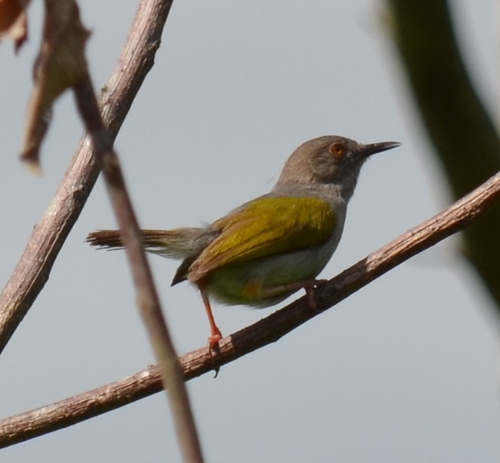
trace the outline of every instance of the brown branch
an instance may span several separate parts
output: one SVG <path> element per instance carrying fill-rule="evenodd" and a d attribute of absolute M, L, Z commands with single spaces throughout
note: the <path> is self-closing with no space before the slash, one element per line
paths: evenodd
<path fill-rule="evenodd" d="M 114 212 L 119 226 L 121 239 L 126 250 L 137 296 L 137 305 L 144 323 L 160 369 L 163 384 L 169 399 L 183 461 L 193 463 L 203 463 L 203 458 L 200 443 L 182 372 L 163 314 L 151 271 L 142 242 L 142 235 L 127 189 L 118 157 L 112 147 L 112 142 L 100 116 L 98 104 L 89 74 L 73 88 L 78 108 L 96 151 L 96 155 L 102 159 L 104 179 Z"/>
<path fill-rule="evenodd" d="M 0 296 L 0 353 L 6 345 L 47 281 L 53 264 L 64 242 L 80 213 L 98 176 L 100 168 L 87 136 L 81 142 L 48 210 L 34 229 L 23 254 L 9 281 Z M 101 95 L 100 102 L 101 114 L 112 139 L 114 140 L 133 101 L 147 74 L 154 64 L 154 56 L 160 44 L 162 31 L 169 12 L 172 0 L 142 0 L 135 17 L 129 36 L 123 49 L 116 68 Z"/>
<path fill-rule="evenodd" d="M 170 401 L 183 461 L 193 463 L 203 463 L 199 441 L 181 369 L 164 320 L 159 300 L 142 243 L 139 227 L 125 183 L 117 155 L 113 149 L 113 139 L 104 124 L 88 69 L 85 53 L 85 44 L 89 34 L 81 21 L 76 0 L 62 3 L 57 0 L 45 0 L 45 16 L 43 38 L 36 64 L 35 88 L 30 104 L 27 133 L 22 158 L 38 168 L 39 162 L 39 151 L 47 126 L 43 117 L 51 107 L 55 98 L 66 89 L 71 87 L 92 148 L 91 157 L 87 165 L 91 166 L 91 180 L 86 191 L 90 190 L 102 165 L 105 182 L 129 260 L 137 295 L 137 302 L 161 370 L 163 383 Z M 14 312 L 19 315 L 24 308 L 24 315 L 29 307 L 25 298 Z M 38 230 L 32 239 L 47 240 L 43 230 Z M 42 267 L 48 273 L 51 264 L 49 260 L 43 260 Z M 66 236 L 58 235 L 57 245 L 59 250 Z M 29 244 L 27 254 L 31 253 L 32 240 Z M 33 300 L 37 293 L 38 286 L 31 286 L 35 288 Z M 52 256 L 52 263 L 56 256 L 56 251 Z M 67 182 L 62 187 L 67 191 Z M 44 279 L 42 279 L 39 288 L 43 286 Z M 140 11 L 137 16 L 143 17 Z M 161 33 L 161 26 L 157 31 Z"/>
<path fill-rule="evenodd" d="M 215 357 L 205 348 L 196 350 L 181 357 L 180 362 L 187 381 L 235 360 L 261 347 L 276 341 L 297 327 L 335 305 L 373 280 L 422 251 L 465 228 L 480 217 L 500 193 L 500 172 L 488 181 L 441 213 L 407 232 L 319 287 L 315 294 L 318 311 L 311 311 L 303 297 L 260 321 L 237 332 L 221 341 L 219 354 Z M 158 368 L 152 367 L 127 378 L 44 407 L 17 415 L 0 421 L 0 447 L 6 447 L 66 427 L 128 404 L 160 391 L 162 386 Z"/>

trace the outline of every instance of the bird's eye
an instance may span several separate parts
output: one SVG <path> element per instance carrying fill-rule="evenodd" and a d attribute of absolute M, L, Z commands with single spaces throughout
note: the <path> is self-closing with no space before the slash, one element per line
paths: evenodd
<path fill-rule="evenodd" d="M 329 151 L 331 155 L 337 157 L 341 157 L 345 152 L 345 145 L 342 143 L 336 142 L 329 146 Z"/>

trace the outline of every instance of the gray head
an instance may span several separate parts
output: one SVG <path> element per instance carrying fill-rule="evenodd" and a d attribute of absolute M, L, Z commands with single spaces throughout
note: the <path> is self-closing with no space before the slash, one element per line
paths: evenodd
<path fill-rule="evenodd" d="M 338 136 L 323 136 L 307 141 L 298 147 L 286 162 L 274 191 L 285 190 L 299 186 L 312 186 L 326 185 L 336 187 L 341 195 L 347 200 L 352 196 L 362 164 L 373 154 L 397 147 L 401 143 L 393 142 L 385 142 L 369 144 L 360 144 L 350 139 Z"/>

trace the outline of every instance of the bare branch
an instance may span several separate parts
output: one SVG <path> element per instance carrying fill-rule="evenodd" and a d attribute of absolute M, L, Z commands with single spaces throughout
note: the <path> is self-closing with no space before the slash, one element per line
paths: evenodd
<path fill-rule="evenodd" d="M 474 88 L 461 55 L 455 35 L 447 0 L 422 0 L 415 2 L 403 0 L 390 0 L 394 38 L 400 54 L 421 119 L 436 149 L 436 154 L 445 171 L 448 182 L 455 198 L 462 197 L 500 170 L 500 139 L 494 123 Z M 497 315 L 500 315 L 500 248 L 499 244 L 500 230 L 500 203 L 497 203 L 480 221 L 464 233 L 464 255 L 476 270 L 489 293 L 496 302 Z"/>
<path fill-rule="evenodd" d="M 315 292 L 317 307 L 321 310 L 311 311 L 304 297 L 292 303 L 262 320 L 237 332 L 221 341 L 219 354 L 214 357 L 206 347 L 181 356 L 180 363 L 187 381 L 235 360 L 261 347 L 276 341 L 302 324 L 335 305 L 356 291 L 413 256 L 465 228 L 480 217 L 500 194 L 500 172 L 474 191 L 444 211 L 402 235 L 321 286 Z M 56 403 L 0 421 L 0 447 L 6 447 L 85 420 L 133 402 L 160 391 L 162 386 L 158 368 L 152 367 L 132 376 Z"/>
<path fill-rule="evenodd" d="M 110 135 L 103 121 L 89 73 L 85 53 L 85 44 L 88 34 L 80 19 L 79 10 L 75 1 L 60 2 L 52 0 L 45 0 L 45 24 L 42 43 L 36 65 L 35 89 L 31 101 L 22 160 L 39 169 L 39 151 L 47 126 L 44 116 L 61 93 L 68 88 L 73 89 L 77 105 L 91 143 L 90 157 L 86 165 L 90 170 L 85 184 L 87 195 L 79 202 L 80 209 L 73 207 L 73 221 L 68 221 L 65 230 L 69 231 L 94 183 L 101 164 L 105 181 L 129 260 L 132 274 L 136 289 L 138 306 L 147 330 L 162 373 L 163 383 L 169 397 L 182 455 L 185 462 L 201 463 L 203 459 L 189 400 L 178 360 L 168 332 L 143 246 L 138 224 L 125 184 L 118 158 L 113 149 L 114 136 Z M 19 305 L 9 305 L 8 322 L 14 320 L 19 323 L 46 280 L 46 276 L 67 234 L 48 235 L 49 240 L 54 237 L 56 251 L 37 261 L 41 263 L 40 270 L 33 278 L 39 285 L 33 285 L 34 290 L 30 302 L 21 293 Z M 34 249 L 33 242 L 43 248 L 47 241 L 46 233 L 51 231 L 41 227 L 34 233 L 23 258 L 31 259 Z M 8 335 L 3 339 L 6 344 L 17 323 L 6 323 L 10 329 Z M 148 17 L 148 24 L 159 24 L 157 17 Z M 78 182 L 82 181 L 80 165 L 75 173 Z M 67 176 L 59 190 L 68 191 Z M 164 10 L 162 26 L 170 5 L 170 1 Z M 135 20 L 143 19 L 140 7 Z M 161 27 L 152 29 L 161 34 Z M 137 68 L 131 77 L 138 75 Z M 149 52 L 150 48 L 144 47 L 143 51 Z M 49 216 L 49 226 L 54 224 Z M 131 36 L 138 29 L 133 27 Z M 21 279 L 25 281 L 25 275 L 21 273 Z M 144 29 L 139 29 L 141 38 Z"/>
<path fill-rule="evenodd" d="M 84 137 L 81 142 L 48 210 L 34 229 L 26 248 L 18 264 L 0 297 L 0 353 L 6 345 L 47 281 L 53 264 L 65 240 L 78 217 L 98 176 L 100 169 L 88 138 Z M 131 105 L 148 72 L 154 64 L 154 56 L 160 44 L 163 27 L 167 18 L 172 1 L 158 0 L 143 0 L 138 9 L 128 38 L 113 74 L 101 95 L 100 101 L 101 115 L 113 141 Z"/>
<path fill-rule="evenodd" d="M 183 461 L 193 463 L 203 463 L 203 458 L 200 443 L 183 376 L 171 338 L 162 311 L 161 306 L 143 244 L 138 222 L 128 193 L 119 160 L 112 146 L 112 142 L 100 116 L 98 104 L 89 74 L 85 79 L 73 88 L 77 105 L 98 157 L 102 160 L 104 178 L 113 209 L 119 226 L 121 239 L 124 245 L 129 262 L 137 296 L 137 304 L 160 368 L 162 380 L 169 399 Z"/>

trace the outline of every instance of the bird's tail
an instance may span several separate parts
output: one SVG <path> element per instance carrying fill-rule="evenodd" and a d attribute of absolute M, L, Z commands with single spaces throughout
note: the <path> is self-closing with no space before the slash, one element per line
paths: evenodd
<path fill-rule="evenodd" d="M 142 230 L 142 236 L 144 245 L 147 251 L 169 258 L 178 259 L 183 259 L 197 255 L 219 234 L 208 228 L 179 228 L 171 230 L 158 230 L 148 229 Z M 100 230 L 89 233 L 86 240 L 91 246 L 95 246 L 102 249 L 124 249 L 119 230 Z"/>

